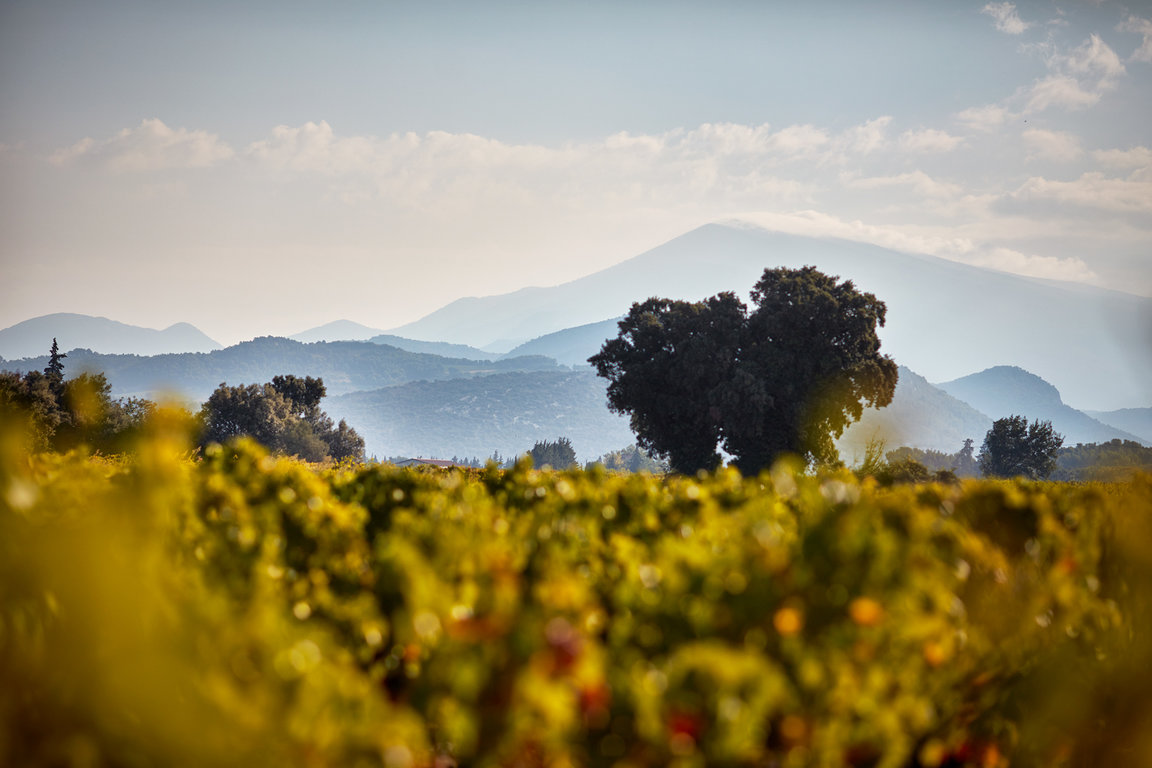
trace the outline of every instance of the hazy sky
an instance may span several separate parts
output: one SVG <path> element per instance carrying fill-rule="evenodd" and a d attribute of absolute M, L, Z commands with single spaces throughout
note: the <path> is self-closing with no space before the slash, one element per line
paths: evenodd
<path fill-rule="evenodd" d="M 35 2 L 0 3 L 0 328 L 48 312 L 81 312 L 157 328 L 187 320 L 224 344 L 266 333 L 289 334 L 342 317 L 385 329 L 414 319 L 457 298 L 562 282 L 618 262 L 708 221 L 738 216 L 787 231 L 844 236 L 1015 272 L 1152 293 L 1152 3 L 1040 0 L 1015 4 L 937 0 L 874 2 L 244 2 Z"/>

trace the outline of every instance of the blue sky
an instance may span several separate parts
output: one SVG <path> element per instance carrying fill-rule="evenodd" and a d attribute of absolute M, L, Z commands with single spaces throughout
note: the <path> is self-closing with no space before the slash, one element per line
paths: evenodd
<path fill-rule="evenodd" d="M 0 327 L 53 311 L 83 312 L 155 327 L 188 320 L 222 342 L 301 330 L 342 316 L 381 328 L 402 324 L 457 298 L 565 281 L 620 261 L 710 220 L 740 217 L 777 229 L 852 238 L 1040 277 L 1069 279 L 1152 296 L 1152 8 L 1145 4 L 1046 0 L 1013 3 L 907 0 L 902 2 L 528 3 L 102 3 L 7 2 L 0 9 Z"/>

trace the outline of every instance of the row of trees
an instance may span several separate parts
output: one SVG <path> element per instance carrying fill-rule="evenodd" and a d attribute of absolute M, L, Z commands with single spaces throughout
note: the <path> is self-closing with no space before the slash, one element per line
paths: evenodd
<path fill-rule="evenodd" d="M 103 373 L 82 373 L 66 380 L 64 361 L 67 357 L 54 338 L 45 370 L 24 373 L 0 372 L 0 417 L 18 416 L 28 422 L 34 450 L 66 451 L 81 446 L 101 452 L 118 452 L 126 450 L 157 406 L 152 401 L 138 398 L 111 398 L 111 386 Z M 342 420 L 336 425 L 318 406 L 326 391 L 321 378 L 286 376 L 275 376 L 270 384 L 229 387 L 222 382 L 197 414 L 199 443 L 224 442 L 240 436 L 250 436 L 273 451 L 312 461 L 364 457 L 364 440 Z"/>
<path fill-rule="evenodd" d="M 974 455 L 973 440 L 965 440 L 963 448 L 955 454 L 905 447 L 887 452 L 883 461 L 879 459 L 880 450 L 870 448 L 859 473 L 876 477 L 883 484 L 904 482 L 950 481 L 960 477 L 1022 477 L 1035 480 L 1048 479 L 1057 468 L 1063 437 L 1055 432 L 1050 421 L 1029 422 L 1025 416 L 1013 415 L 995 421 L 985 437 L 979 455 Z"/>
<path fill-rule="evenodd" d="M 112 399 L 110 386 L 103 373 L 82 373 L 66 381 L 64 374 L 64 360 L 68 355 L 59 351 L 57 340 L 53 339 L 48 364 L 43 371 L 30 371 L 23 374 L 12 372 L 0 372 L 0 418 L 22 418 L 27 424 L 33 450 L 49 450 L 66 451 L 84 445 L 101 452 L 119 452 L 128 445 L 155 408 L 155 404 L 149 400 L 137 398 Z"/>

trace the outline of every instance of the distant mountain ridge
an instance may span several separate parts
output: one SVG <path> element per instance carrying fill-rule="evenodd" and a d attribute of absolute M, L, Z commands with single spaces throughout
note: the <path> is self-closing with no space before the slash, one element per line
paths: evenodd
<path fill-rule="evenodd" d="M 278 374 L 322 377 L 330 395 L 373 389 L 424 379 L 435 380 L 514 371 L 555 371 L 558 365 L 550 358 L 527 356 L 488 362 L 409 352 L 391 346 L 366 342 L 316 342 L 308 344 L 280 337 L 262 337 L 208 353 L 186 353 L 151 356 L 107 355 L 80 349 L 69 350 L 64 373 L 69 377 L 85 370 L 104 372 L 116 397 L 130 395 L 153 397 L 162 393 L 174 392 L 193 400 L 204 401 L 222 381 L 234 385 L 266 382 Z M 1 369 L 18 371 L 43 369 L 47 364 L 47 356 L 4 362 Z"/>
<path fill-rule="evenodd" d="M 1064 436 L 1064 446 L 1071 446 L 1081 443 L 1103 443 L 1114 439 L 1129 440 L 1150 444 L 1138 436 L 1108 425 L 1065 404 L 1058 389 L 1040 377 L 1016 366 L 997 366 L 953 381 L 936 384 L 938 388 L 991 416 L 993 420 L 1013 415 L 1024 415 L 1030 420 L 1051 421 L 1056 432 Z"/>
<path fill-rule="evenodd" d="M 367 339 L 373 343 L 390 345 L 411 352 L 482 361 L 493 361 L 506 357 L 513 357 L 540 354 L 533 352 L 519 352 L 513 351 L 504 355 L 485 351 L 468 345 L 414 340 L 389 334 L 380 334 Z"/>
<path fill-rule="evenodd" d="M 507 353 L 509 355 L 538 354 L 550 357 L 565 365 L 574 366 L 589 366 L 588 358 L 597 353 L 605 341 L 617 335 L 619 318 L 613 318 L 543 335 L 517 346 Z"/>
<path fill-rule="evenodd" d="M 881 331 L 882 351 L 932 380 L 949 380 L 974 370 L 1005 364 L 1019 365 L 1056 384 L 1066 399 L 1080 406 L 1102 409 L 1150 405 L 1147 381 L 1152 381 L 1152 299 L 1083 285 L 1033 279 L 929 256 L 909 254 L 859 242 L 796 236 L 731 223 L 706 225 L 626 261 L 577 280 L 549 288 L 529 288 L 498 296 L 460 299 L 416 321 L 389 331 L 404 337 L 455 342 L 483 348 L 497 338 L 516 338 L 525 341 L 625 314 L 632 302 L 655 296 L 695 301 L 728 289 L 744 296 L 767 267 L 811 265 L 854 282 L 860 289 L 875 293 L 888 307 L 886 326 Z"/>
<path fill-rule="evenodd" d="M 1152 408 L 1131 408 L 1105 412 L 1097 411 L 1085 411 L 1090 417 L 1115 428 L 1139 436 L 1147 445 L 1152 445 Z"/>
<path fill-rule="evenodd" d="M 45 355 L 51 346 L 52 339 L 56 338 L 61 349 L 84 348 L 108 354 L 154 355 L 167 353 L 206 352 L 221 349 L 222 345 L 207 336 L 190 324 L 181 322 L 160 330 L 131 325 L 101 317 L 70 313 L 56 313 L 30 319 L 0 330 L 0 357 L 9 360 Z"/>

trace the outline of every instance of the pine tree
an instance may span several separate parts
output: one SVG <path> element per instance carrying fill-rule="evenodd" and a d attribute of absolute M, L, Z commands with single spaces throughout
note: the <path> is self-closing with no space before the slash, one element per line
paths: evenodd
<path fill-rule="evenodd" d="M 50 352 L 50 360 L 48 365 L 44 370 L 44 374 L 54 386 L 59 386 L 63 381 L 63 374 L 64 366 L 61 360 L 67 357 L 67 354 L 59 352 L 57 340 L 54 336 Z"/>

